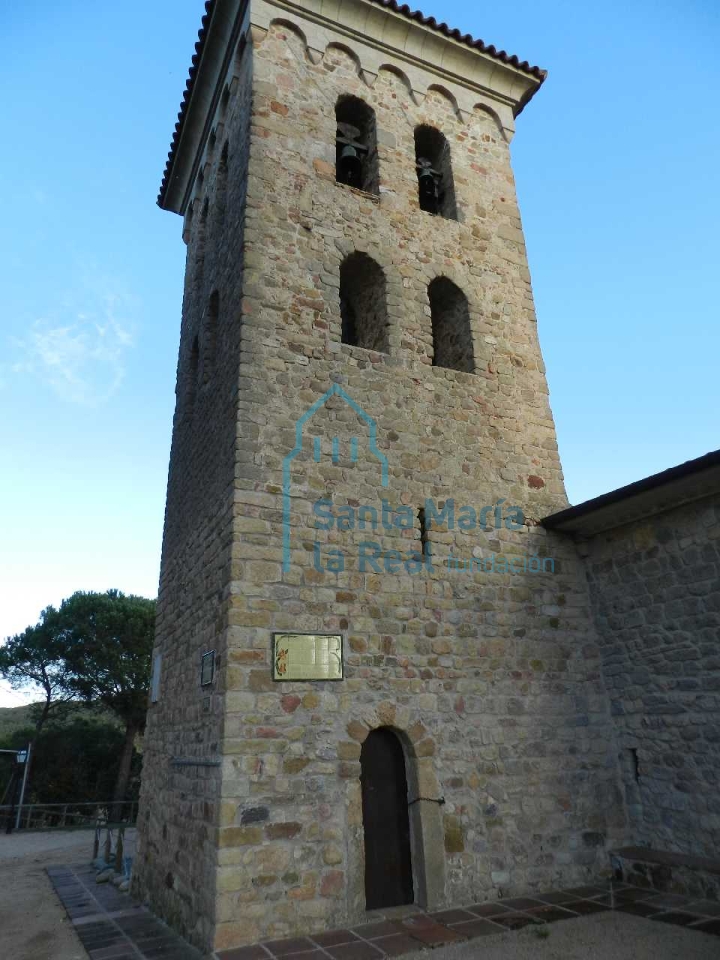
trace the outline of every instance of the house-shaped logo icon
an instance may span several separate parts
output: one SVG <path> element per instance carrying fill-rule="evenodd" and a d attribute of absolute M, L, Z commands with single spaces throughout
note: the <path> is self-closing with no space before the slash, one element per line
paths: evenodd
<path fill-rule="evenodd" d="M 314 414 L 336 395 L 346 402 L 350 407 L 368 427 L 369 449 L 381 464 L 381 487 L 387 487 L 389 482 L 387 457 L 377 448 L 377 423 L 337 384 L 333 384 L 331 388 L 311 406 L 296 422 L 295 447 L 283 460 L 283 570 L 288 571 L 290 567 L 291 505 L 291 467 L 294 460 L 303 451 L 303 429 Z M 336 436 L 331 439 L 333 463 L 338 463 L 340 456 L 340 438 Z M 322 451 L 322 442 L 320 437 L 315 437 L 313 443 L 313 458 L 315 462 L 320 462 Z M 355 464 L 358 459 L 358 437 L 353 437 L 350 441 L 350 459 Z"/>

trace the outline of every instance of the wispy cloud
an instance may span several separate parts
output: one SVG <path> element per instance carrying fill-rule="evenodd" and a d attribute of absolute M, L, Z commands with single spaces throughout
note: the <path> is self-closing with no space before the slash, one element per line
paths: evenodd
<path fill-rule="evenodd" d="M 34 376 L 43 382 L 65 401 L 92 406 L 103 404 L 117 391 L 125 376 L 127 353 L 135 341 L 135 325 L 132 320 L 132 300 L 124 294 L 114 291 L 93 272 L 86 272 L 74 293 L 66 298 L 51 312 L 33 322 L 25 336 L 12 338 L 19 356 L 10 369 L 15 375 Z"/>

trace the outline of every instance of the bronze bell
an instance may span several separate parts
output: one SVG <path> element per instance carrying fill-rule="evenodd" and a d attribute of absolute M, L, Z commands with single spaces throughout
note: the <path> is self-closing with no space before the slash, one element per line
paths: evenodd
<path fill-rule="evenodd" d="M 346 184 L 356 187 L 361 187 L 362 183 L 362 162 L 359 152 L 356 147 L 347 144 L 342 147 L 339 164 L 339 179 Z"/>
<path fill-rule="evenodd" d="M 423 168 L 418 172 L 419 192 L 419 197 L 421 209 L 433 213 L 437 212 L 438 200 L 437 184 L 433 172 L 428 168 Z"/>

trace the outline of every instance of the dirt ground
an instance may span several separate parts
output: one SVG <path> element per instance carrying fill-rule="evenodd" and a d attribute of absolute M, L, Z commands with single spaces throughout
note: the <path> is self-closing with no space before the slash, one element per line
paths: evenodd
<path fill-rule="evenodd" d="M 87 960 L 87 956 L 53 890 L 44 868 L 51 865 L 89 862 L 92 856 L 93 842 L 93 830 L 0 834 L 0 956 L 9 960 Z"/>

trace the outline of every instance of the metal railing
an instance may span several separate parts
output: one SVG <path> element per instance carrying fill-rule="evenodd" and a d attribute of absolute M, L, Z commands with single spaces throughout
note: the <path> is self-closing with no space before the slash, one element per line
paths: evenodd
<path fill-rule="evenodd" d="M 101 803 L 30 803 L 19 806 L 4 805 L 0 807 L 0 829 L 7 823 L 8 817 L 13 817 L 13 826 L 17 817 L 17 826 L 21 829 L 50 829 L 94 827 L 116 824 L 134 825 L 137 820 L 138 801 L 124 801 Z"/>
<path fill-rule="evenodd" d="M 129 878 L 133 856 L 126 857 L 126 839 L 125 832 L 129 824 L 121 823 L 98 823 L 95 829 L 93 852 L 93 863 L 100 858 L 106 864 L 114 869 L 116 873 L 123 873 Z"/>

